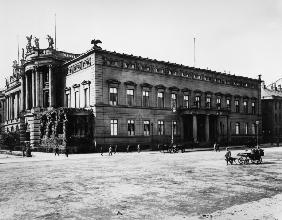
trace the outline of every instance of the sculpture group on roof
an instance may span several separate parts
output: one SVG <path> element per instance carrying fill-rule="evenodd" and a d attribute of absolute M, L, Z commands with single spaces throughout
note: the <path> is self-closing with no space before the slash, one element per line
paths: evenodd
<path fill-rule="evenodd" d="M 40 49 L 39 40 L 40 39 L 34 36 L 34 38 L 31 34 L 30 36 L 26 36 L 27 42 L 26 48 L 26 52 L 27 54 L 31 53 L 34 49 Z M 54 49 L 54 42 L 53 38 L 49 35 L 47 35 L 48 47 L 48 49 Z M 32 39 L 34 39 L 34 46 L 32 46 Z M 22 51 L 22 59 L 24 56 L 24 51 Z"/>

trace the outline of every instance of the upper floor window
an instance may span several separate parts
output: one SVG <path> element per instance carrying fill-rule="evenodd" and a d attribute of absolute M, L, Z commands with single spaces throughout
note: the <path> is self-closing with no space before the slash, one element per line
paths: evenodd
<path fill-rule="evenodd" d="M 145 120 L 144 123 L 144 134 L 145 136 L 149 136 L 150 134 L 150 121 L 149 120 Z"/>
<path fill-rule="evenodd" d="M 117 100 L 118 96 L 117 92 L 117 88 L 114 87 L 110 87 L 109 94 L 109 104 L 112 105 L 117 105 Z"/>
<path fill-rule="evenodd" d="M 128 120 L 128 135 L 131 136 L 135 135 L 135 125 L 134 120 Z"/>
<path fill-rule="evenodd" d="M 200 106 L 201 98 L 200 96 L 196 96 L 195 99 L 195 104 L 197 108 L 200 108 L 201 104 Z"/>
<path fill-rule="evenodd" d="M 235 127 L 235 134 L 239 135 L 240 133 L 240 123 L 236 122 Z"/>
<path fill-rule="evenodd" d="M 226 101 L 226 106 L 229 110 L 231 107 L 231 103 L 230 98 L 227 98 Z"/>
<path fill-rule="evenodd" d="M 158 121 L 158 135 L 164 135 L 164 121 L 160 121 L 162 120 Z"/>
<path fill-rule="evenodd" d="M 148 107 L 149 105 L 149 91 L 143 90 L 142 95 L 142 103 L 144 107 Z"/>
<path fill-rule="evenodd" d="M 239 105 L 239 100 L 235 100 L 235 112 L 238 113 L 240 112 Z"/>
<path fill-rule="evenodd" d="M 217 98 L 216 101 L 217 109 L 220 109 L 221 107 L 221 98 Z"/>
<path fill-rule="evenodd" d="M 206 97 L 206 108 L 211 108 L 211 98 L 210 97 Z"/>
<path fill-rule="evenodd" d="M 172 93 L 171 96 L 171 108 L 173 109 L 177 108 L 177 95 L 174 93 Z"/>
<path fill-rule="evenodd" d="M 89 107 L 90 103 L 89 105 L 89 88 L 84 88 L 84 107 Z"/>
<path fill-rule="evenodd" d="M 112 136 L 116 136 L 117 135 L 118 125 L 118 120 L 117 119 L 113 119 L 110 121 L 111 125 L 110 123 L 111 130 L 111 134 Z"/>
<path fill-rule="evenodd" d="M 244 113 L 248 113 L 248 103 L 246 100 L 244 101 L 243 102 Z"/>
<path fill-rule="evenodd" d="M 189 95 L 184 95 L 184 104 L 183 102 L 184 108 L 189 108 Z"/>
<path fill-rule="evenodd" d="M 127 105 L 129 106 L 133 106 L 134 100 L 134 90 L 132 89 L 127 89 Z"/>
<path fill-rule="evenodd" d="M 164 106 L 164 92 L 158 92 L 157 96 L 158 102 L 157 100 L 158 107 L 163 108 Z"/>
<path fill-rule="evenodd" d="M 252 109 L 252 114 L 256 114 L 256 104 L 254 100 L 251 105 Z"/>

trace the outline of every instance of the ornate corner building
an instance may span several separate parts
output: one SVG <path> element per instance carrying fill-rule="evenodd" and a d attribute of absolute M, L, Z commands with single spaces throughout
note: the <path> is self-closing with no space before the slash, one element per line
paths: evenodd
<path fill-rule="evenodd" d="M 276 142 L 280 142 L 282 139 L 282 86 L 281 88 L 282 83 L 282 79 L 278 79 L 277 81 L 267 86 L 263 83 L 262 86 L 262 121 L 262 132 L 263 140 L 267 142 L 275 143 Z"/>
<path fill-rule="evenodd" d="M 209 70 L 196 68 L 130 55 L 107 51 L 98 46 L 99 40 L 92 40 L 93 48 L 82 54 L 74 54 L 58 51 L 53 48 L 52 38 L 48 36 L 49 48 L 40 50 L 38 38 L 34 39 L 35 47 L 31 46 L 32 36 L 29 36 L 25 55 L 23 52 L 21 63 L 14 62 L 13 73 L 6 82 L 6 86 L 2 98 L 4 109 L 4 118 L 2 124 L 2 130 L 6 132 L 13 131 L 19 131 L 21 135 L 21 141 L 30 140 L 31 146 L 38 149 L 50 147 L 49 138 L 56 138 L 63 146 L 72 148 L 79 153 L 82 142 L 94 148 L 98 145 L 118 144 L 123 145 L 134 145 L 138 144 L 148 145 L 172 142 L 203 143 L 222 142 L 232 144 L 246 142 L 254 139 L 261 130 L 257 128 L 257 121 L 261 121 L 261 79 L 252 79 Z"/>

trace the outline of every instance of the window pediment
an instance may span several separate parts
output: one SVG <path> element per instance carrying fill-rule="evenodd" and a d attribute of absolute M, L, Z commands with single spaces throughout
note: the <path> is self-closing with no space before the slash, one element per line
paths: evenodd
<path fill-rule="evenodd" d="M 177 87 L 173 86 L 168 88 L 170 89 L 168 90 L 173 91 L 177 91 L 181 90 Z"/>
<path fill-rule="evenodd" d="M 121 82 L 115 79 L 109 79 L 105 81 L 109 84 L 115 84 L 119 85 Z"/>
<path fill-rule="evenodd" d="M 129 86 L 136 86 L 137 84 L 132 81 L 127 81 L 123 83 L 126 85 Z"/>
<path fill-rule="evenodd" d="M 164 85 L 160 84 L 155 86 L 157 89 L 161 89 L 165 90 L 166 88 Z"/>
<path fill-rule="evenodd" d="M 143 87 L 150 88 L 154 87 L 150 84 L 146 83 L 143 83 L 139 86 Z"/>

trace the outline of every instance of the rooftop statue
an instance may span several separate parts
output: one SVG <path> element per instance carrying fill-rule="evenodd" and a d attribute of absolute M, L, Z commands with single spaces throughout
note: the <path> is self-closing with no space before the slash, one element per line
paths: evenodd
<path fill-rule="evenodd" d="M 26 38 L 28 42 L 26 46 L 26 52 L 29 53 L 31 52 L 32 48 L 31 42 L 32 38 L 32 35 L 28 36 L 26 36 Z"/>
<path fill-rule="evenodd" d="M 98 39 L 93 39 L 91 42 L 92 45 L 93 43 L 93 48 L 96 49 L 101 49 L 101 47 L 97 45 L 103 42 L 102 41 Z"/>
<path fill-rule="evenodd" d="M 39 49 L 39 38 L 35 37 L 34 38 L 34 42 L 36 50 L 37 49 Z"/>
<path fill-rule="evenodd" d="M 54 49 L 54 45 L 53 47 L 54 44 L 54 41 L 52 37 L 49 35 L 47 35 L 48 44 L 49 44 L 48 48 L 50 49 Z"/>

